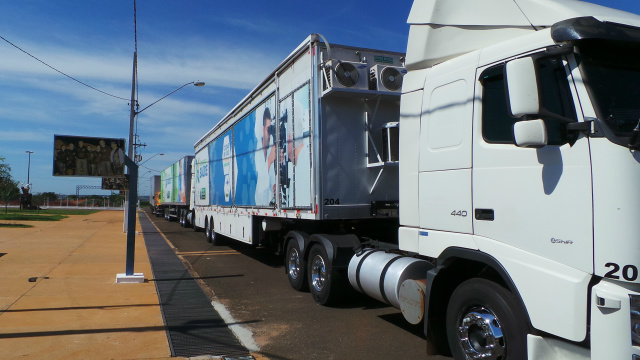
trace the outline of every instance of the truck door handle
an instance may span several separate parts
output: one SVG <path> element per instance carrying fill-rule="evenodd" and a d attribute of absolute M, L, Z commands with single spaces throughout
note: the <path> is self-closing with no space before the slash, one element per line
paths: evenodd
<path fill-rule="evenodd" d="M 480 220 L 493 221 L 494 219 L 494 210 L 492 209 L 475 209 L 475 218 L 476 220 Z"/>

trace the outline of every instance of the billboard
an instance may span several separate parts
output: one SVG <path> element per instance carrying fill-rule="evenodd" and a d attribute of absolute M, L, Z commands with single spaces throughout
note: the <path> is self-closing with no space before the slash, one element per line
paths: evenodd
<path fill-rule="evenodd" d="M 125 139 L 87 137 L 60 135 L 54 135 L 54 143 L 53 176 L 107 177 L 111 178 L 116 177 L 124 177 Z"/>
<path fill-rule="evenodd" d="M 102 180 L 102 190 L 129 190 L 129 175 L 124 175 L 127 177 L 113 177 L 109 178 L 103 177 Z"/>

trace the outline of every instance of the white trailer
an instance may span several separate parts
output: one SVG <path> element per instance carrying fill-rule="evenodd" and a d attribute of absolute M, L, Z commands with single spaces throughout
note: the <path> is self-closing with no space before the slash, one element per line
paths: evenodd
<path fill-rule="evenodd" d="M 411 25 L 406 55 L 332 45 L 313 34 L 194 146 L 194 225 L 205 230 L 207 240 L 217 242 L 218 235 L 256 245 L 274 244 L 285 256 L 285 270 L 293 288 L 300 290 L 308 286 L 315 301 L 324 305 L 340 299 L 347 278 L 355 289 L 400 308 L 410 323 L 424 322 L 426 335 L 441 349 L 449 348 L 456 359 L 640 359 L 640 228 L 636 222 L 640 205 L 640 122 L 640 16 L 572 0 L 415 0 L 408 21 Z M 399 89 L 384 86 L 402 83 L 400 104 Z"/>
<path fill-rule="evenodd" d="M 261 83 L 211 130 L 195 144 L 194 177 L 193 185 L 195 226 L 204 229 L 208 241 L 216 243 L 221 235 L 245 243 L 264 246 L 273 245 L 278 251 L 287 253 L 290 281 L 299 290 L 307 285 L 306 258 L 323 251 L 332 271 L 345 272 L 354 247 L 361 245 L 359 239 L 379 237 L 397 245 L 398 215 L 398 125 L 404 54 L 323 43 L 318 35 L 311 35 Z M 325 281 L 328 286 L 311 287 L 317 302 L 328 303 L 341 295 L 339 291 L 329 292 L 330 274 L 319 274 L 317 269 L 310 273 L 315 283 Z"/>
<path fill-rule="evenodd" d="M 160 213 L 169 221 L 177 220 L 183 227 L 189 225 L 188 221 L 192 199 L 192 172 L 193 155 L 189 155 L 182 158 L 161 172 L 160 203 L 157 208 L 156 214 Z"/>

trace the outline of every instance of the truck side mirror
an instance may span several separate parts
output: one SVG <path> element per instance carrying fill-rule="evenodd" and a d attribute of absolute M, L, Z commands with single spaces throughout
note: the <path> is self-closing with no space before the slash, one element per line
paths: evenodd
<path fill-rule="evenodd" d="M 514 133 L 514 137 L 517 147 L 527 147 L 540 148 L 546 146 L 548 139 L 546 126 L 544 120 L 540 119 L 532 120 L 516 122 L 513 127 Z"/>
<path fill-rule="evenodd" d="M 540 104 L 537 79 L 534 61 L 530 56 L 518 59 L 512 60 L 506 64 L 506 78 L 507 92 L 509 99 L 509 105 L 512 116 L 517 117 L 522 117 L 526 115 L 540 114 Z"/>

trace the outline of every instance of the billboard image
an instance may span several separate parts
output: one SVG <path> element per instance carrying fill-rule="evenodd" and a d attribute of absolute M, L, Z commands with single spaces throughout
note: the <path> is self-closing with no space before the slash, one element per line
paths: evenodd
<path fill-rule="evenodd" d="M 54 135 L 54 143 L 53 176 L 109 177 L 124 177 L 125 139 L 71 136 Z"/>
<path fill-rule="evenodd" d="M 110 178 L 102 177 L 102 190 L 129 190 L 129 175 L 125 175 L 125 177 L 114 177 Z"/>

